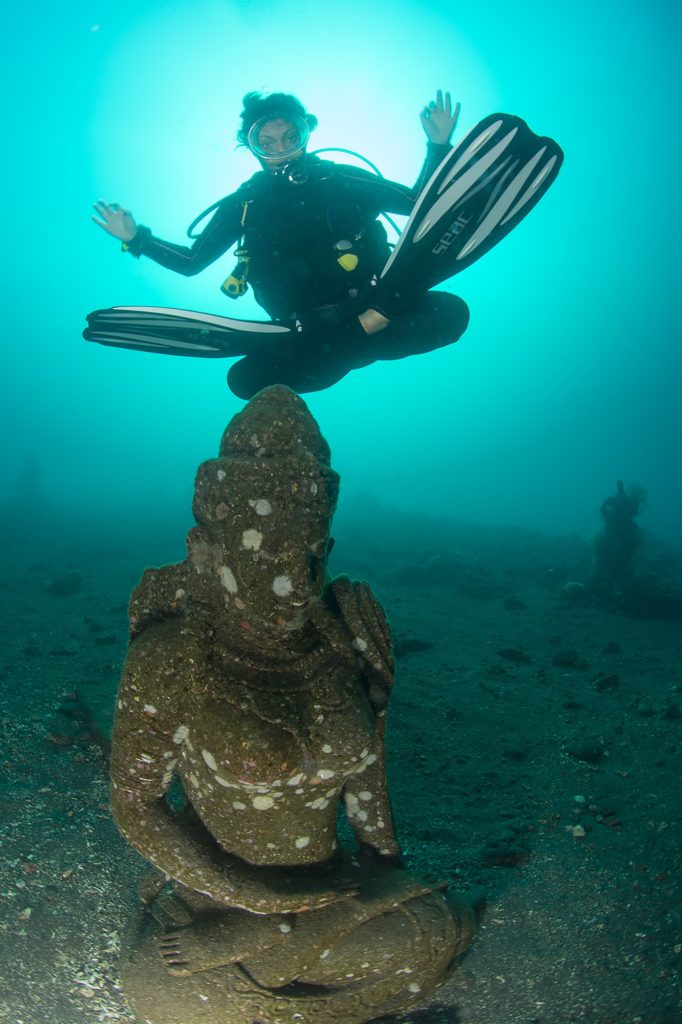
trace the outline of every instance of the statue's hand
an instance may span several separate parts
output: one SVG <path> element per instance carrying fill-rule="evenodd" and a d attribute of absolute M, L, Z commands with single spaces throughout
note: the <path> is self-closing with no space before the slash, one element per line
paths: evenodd
<path fill-rule="evenodd" d="M 358 893 L 359 887 L 357 880 L 346 871 L 340 870 L 337 875 L 312 867 L 291 873 L 283 869 L 258 869 L 258 887 L 253 887 L 243 904 L 247 909 L 259 914 L 292 913 L 320 909 L 350 898 Z"/>
<path fill-rule="evenodd" d="M 397 847 L 395 852 L 382 854 L 377 848 L 365 842 L 360 842 L 357 856 L 361 865 L 369 869 L 393 869 L 397 868 L 401 869 L 405 867 L 405 863 L 401 852 Z"/>

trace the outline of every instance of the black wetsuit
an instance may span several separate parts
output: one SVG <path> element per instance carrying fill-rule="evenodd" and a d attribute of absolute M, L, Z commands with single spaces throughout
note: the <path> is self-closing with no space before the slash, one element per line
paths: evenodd
<path fill-rule="evenodd" d="M 249 258 L 249 283 L 258 302 L 274 320 L 299 324 L 299 331 L 282 339 L 254 342 L 253 351 L 231 367 L 227 380 L 235 393 L 247 399 L 267 384 L 283 383 L 302 393 L 328 387 L 351 369 L 382 359 L 392 359 L 436 348 L 456 340 L 468 324 L 468 310 L 462 299 L 443 293 L 411 294 L 408 281 L 401 293 L 383 294 L 381 287 L 371 287 L 372 280 L 380 273 L 390 253 L 385 231 L 377 218 L 381 212 L 409 215 L 417 196 L 450 147 L 428 143 L 427 159 L 413 189 L 351 166 L 336 164 L 309 154 L 291 166 L 292 179 L 285 173 L 258 172 L 234 193 L 223 200 L 191 248 L 164 241 L 142 226 L 127 247 L 134 256 L 145 255 L 167 268 L 187 276 L 196 275 L 230 249 L 243 233 Z M 370 305 L 394 321 L 387 329 L 366 336 L 356 316 Z"/>

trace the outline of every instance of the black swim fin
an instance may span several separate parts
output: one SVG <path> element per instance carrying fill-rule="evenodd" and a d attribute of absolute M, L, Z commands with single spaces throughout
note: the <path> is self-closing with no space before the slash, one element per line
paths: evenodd
<path fill-rule="evenodd" d="M 563 151 L 552 139 L 538 136 L 517 116 L 499 113 L 488 116 L 448 153 L 422 191 L 393 251 L 380 276 L 376 290 L 377 299 L 385 295 L 388 307 L 395 295 L 408 300 L 465 269 L 500 241 L 526 216 L 555 180 L 563 160 Z"/>
<path fill-rule="evenodd" d="M 85 339 L 109 346 L 154 352 L 162 354 L 215 358 L 244 356 L 264 344 L 269 344 L 293 333 L 290 325 L 274 321 L 248 321 L 180 309 L 146 306 L 119 306 L 94 311 L 87 316 L 88 326 L 82 334 Z"/>

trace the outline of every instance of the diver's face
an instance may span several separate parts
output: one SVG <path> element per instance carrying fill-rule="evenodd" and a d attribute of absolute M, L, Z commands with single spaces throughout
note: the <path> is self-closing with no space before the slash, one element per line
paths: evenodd
<path fill-rule="evenodd" d="M 291 122 L 284 119 L 275 119 L 265 123 L 258 132 L 257 141 L 258 150 L 256 154 L 266 169 L 274 169 L 282 163 L 299 157 L 304 150 L 299 128 Z"/>

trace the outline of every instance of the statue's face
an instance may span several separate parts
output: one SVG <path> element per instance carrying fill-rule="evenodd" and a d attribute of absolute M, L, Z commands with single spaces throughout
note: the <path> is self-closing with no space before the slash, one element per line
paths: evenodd
<path fill-rule="evenodd" d="M 231 463 L 227 469 L 222 459 L 201 466 L 197 492 L 202 497 L 196 508 L 202 541 L 207 541 L 210 549 L 209 566 L 217 575 L 224 592 L 226 607 L 237 614 L 245 628 L 273 633 L 298 629 L 305 623 L 322 594 L 325 578 L 331 521 L 336 493 L 336 476 L 313 463 L 278 463 L 276 468 L 266 460 L 258 465 Z M 205 549 L 198 557 L 206 559 Z"/>

